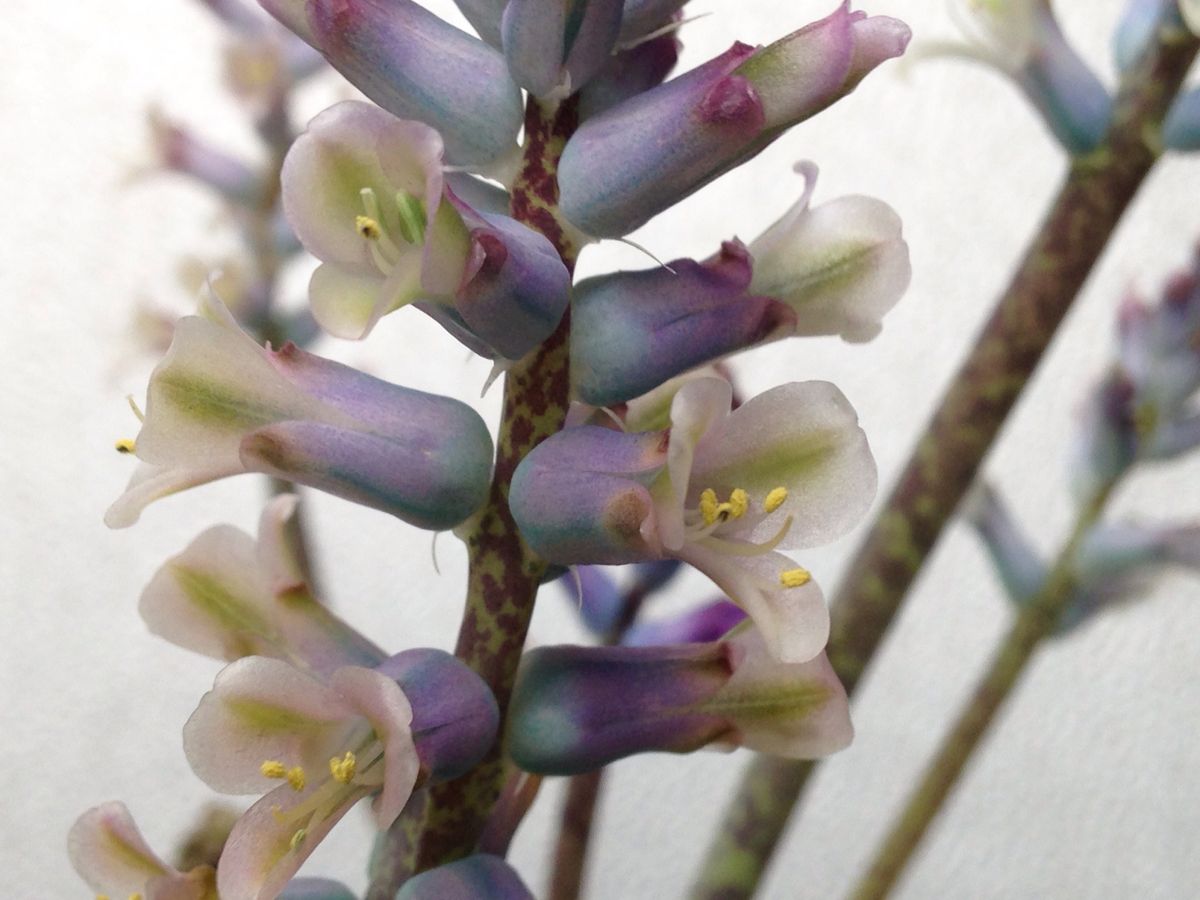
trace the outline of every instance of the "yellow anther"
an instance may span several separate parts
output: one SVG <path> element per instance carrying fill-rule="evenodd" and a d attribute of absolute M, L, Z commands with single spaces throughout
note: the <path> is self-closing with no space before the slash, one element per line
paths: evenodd
<path fill-rule="evenodd" d="M 143 900 L 143 896 L 140 892 L 136 892 L 129 895 L 128 900 Z"/>
<path fill-rule="evenodd" d="M 301 828 L 292 834 L 289 844 L 291 850 L 295 851 L 305 839 L 307 835 L 307 831 L 305 828 Z"/>
<path fill-rule="evenodd" d="M 298 792 L 303 790 L 306 783 L 306 779 L 304 769 L 299 766 L 295 766 L 287 771 L 286 776 L 288 782 L 292 789 Z"/>
<path fill-rule="evenodd" d="M 110 900 L 109 896 L 105 894 L 95 894 L 95 900 Z"/>
<path fill-rule="evenodd" d="M 361 236 L 369 240 L 379 240 L 382 236 L 382 229 L 379 223 L 374 219 L 365 215 L 357 215 L 355 221 L 356 229 Z"/>
<path fill-rule="evenodd" d="M 719 511 L 719 505 L 715 491 L 710 488 L 703 491 L 700 496 L 699 501 L 699 510 L 701 514 L 705 525 L 712 525 L 717 519 Z"/>
<path fill-rule="evenodd" d="M 773 489 L 769 492 L 764 502 L 764 511 L 767 513 L 772 513 L 778 509 L 786 500 L 788 496 L 788 490 L 784 487 L 780 486 Z"/>
<path fill-rule="evenodd" d="M 329 766 L 332 777 L 341 784 L 350 784 L 356 774 L 357 760 L 353 752 L 347 751 L 341 759 L 335 757 L 330 759 Z"/>
<path fill-rule="evenodd" d="M 260 767 L 260 771 L 263 776 L 273 779 L 282 779 L 287 777 L 287 770 L 283 763 L 275 760 L 267 760 L 262 763 Z"/>
<path fill-rule="evenodd" d="M 115 442 L 115 448 L 119 453 L 126 454 L 133 454 L 136 450 L 136 445 L 133 439 L 124 438 Z"/>
<path fill-rule="evenodd" d="M 727 505 L 729 508 L 729 513 L 732 518 L 737 519 L 745 515 L 749 508 L 749 496 L 745 490 L 738 488 L 732 491 Z"/>
<path fill-rule="evenodd" d="M 784 587 L 791 588 L 800 587 L 811 581 L 811 573 L 807 570 L 798 566 L 797 568 L 783 571 L 780 573 L 779 580 Z"/>

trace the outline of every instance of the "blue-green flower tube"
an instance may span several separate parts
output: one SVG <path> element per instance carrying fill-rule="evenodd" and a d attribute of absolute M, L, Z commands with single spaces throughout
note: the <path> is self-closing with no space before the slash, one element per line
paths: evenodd
<path fill-rule="evenodd" d="M 396 896 L 396 900 L 534 900 L 533 895 L 523 883 L 517 873 L 499 856 L 477 854 L 420 874 L 407 881 Z"/>

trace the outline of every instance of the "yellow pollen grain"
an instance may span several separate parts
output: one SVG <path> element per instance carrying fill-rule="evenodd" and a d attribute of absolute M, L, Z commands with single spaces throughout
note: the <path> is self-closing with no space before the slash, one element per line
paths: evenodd
<path fill-rule="evenodd" d="M 778 509 L 786 500 L 788 496 L 788 490 L 784 487 L 780 486 L 773 489 L 769 492 L 764 502 L 764 511 L 767 513 L 772 513 Z"/>
<path fill-rule="evenodd" d="M 341 759 L 335 757 L 330 759 L 329 766 L 332 777 L 341 784 L 350 784 L 356 774 L 357 762 L 354 752 L 347 751 Z"/>
<path fill-rule="evenodd" d="M 275 760 L 267 760 L 262 763 L 260 767 L 260 771 L 263 776 L 273 779 L 282 779 L 287 777 L 287 770 L 283 763 Z"/>
<path fill-rule="evenodd" d="M 136 445 L 133 439 L 124 438 L 115 442 L 115 448 L 119 453 L 126 454 L 133 454 L 136 450 Z"/>
<path fill-rule="evenodd" d="M 811 581 L 811 575 L 809 571 L 800 567 L 780 572 L 779 581 L 784 587 L 791 588 L 800 587 Z"/>
<path fill-rule="evenodd" d="M 700 496 L 699 501 L 699 510 L 701 514 L 705 525 L 712 525 L 717 519 L 719 512 L 719 505 L 715 491 L 710 488 L 703 491 Z"/>
<path fill-rule="evenodd" d="M 306 783 L 306 779 L 304 769 L 299 766 L 295 766 L 287 771 L 286 776 L 288 782 L 292 789 L 298 792 L 303 790 Z"/>
<path fill-rule="evenodd" d="M 740 518 L 746 514 L 749 508 L 749 495 L 745 490 L 738 488 L 731 492 L 727 506 L 729 507 L 729 513 L 732 518 L 736 519 Z"/>
<path fill-rule="evenodd" d="M 292 834 L 289 844 L 291 850 L 295 851 L 305 839 L 307 835 L 307 831 L 305 828 L 301 828 Z"/>
<path fill-rule="evenodd" d="M 357 215 L 355 221 L 356 229 L 361 236 L 369 240 L 379 240 L 382 235 L 382 229 L 378 222 L 374 219 L 365 215 Z"/>

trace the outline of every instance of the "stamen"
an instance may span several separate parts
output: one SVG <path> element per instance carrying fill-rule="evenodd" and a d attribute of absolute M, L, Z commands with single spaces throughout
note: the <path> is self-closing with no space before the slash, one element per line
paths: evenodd
<path fill-rule="evenodd" d="M 134 454 L 136 451 L 136 442 L 132 439 L 125 438 L 115 441 L 115 447 L 116 451 L 123 454 Z"/>
<path fill-rule="evenodd" d="M 779 486 L 770 491 L 764 501 L 764 511 L 769 514 L 777 510 L 786 500 L 788 496 L 788 491 L 785 487 Z"/>
<path fill-rule="evenodd" d="M 377 241 L 381 239 L 382 235 L 382 229 L 378 221 L 371 217 L 363 215 L 357 215 L 355 221 L 355 225 L 357 232 L 364 238 L 373 241 Z"/>
<path fill-rule="evenodd" d="M 702 532 L 698 535 L 688 537 L 689 539 L 723 553 L 736 556 L 759 556 L 774 550 L 784 538 L 790 529 L 793 522 L 793 516 L 788 516 L 776 534 L 766 542 L 758 544 L 737 540 L 730 540 L 714 537 L 709 533 Z"/>
<path fill-rule="evenodd" d="M 341 760 L 336 757 L 329 760 L 330 771 L 333 778 L 340 783 L 345 785 L 350 784 L 356 774 L 357 764 L 357 759 L 354 753 L 347 750 Z"/>
<path fill-rule="evenodd" d="M 282 779 L 287 777 L 287 770 L 282 762 L 275 760 L 267 760 L 262 763 L 260 767 L 260 771 L 263 776 L 273 779 Z"/>
<path fill-rule="evenodd" d="M 307 835 L 307 828 L 301 828 L 292 834 L 289 844 L 291 850 L 295 851 L 305 839 Z"/>
<path fill-rule="evenodd" d="M 811 573 L 807 570 L 801 567 L 780 572 L 779 581 L 784 587 L 791 588 L 799 587 L 803 586 L 811 581 Z"/>
<path fill-rule="evenodd" d="M 699 509 L 705 525 L 712 525 L 717 521 L 719 506 L 716 493 L 710 488 L 703 491 L 700 496 L 699 503 Z"/>
<path fill-rule="evenodd" d="M 127 395 L 125 399 L 139 422 L 144 422 L 144 413 L 140 408 L 132 395 Z"/>
<path fill-rule="evenodd" d="M 728 503 L 723 505 L 728 506 L 728 510 L 731 517 L 735 519 L 740 518 L 746 514 L 749 508 L 749 496 L 745 490 L 739 488 L 732 490 Z"/>
<path fill-rule="evenodd" d="M 292 789 L 298 792 L 303 791 L 306 783 L 306 779 L 304 769 L 299 766 L 295 766 L 287 771 L 286 776 L 288 782 Z"/>
<path fill-rule="evenodd" d="M 134 893 L 130 894 L 128 900 L 143 900 L 143 896 L 139 891 Z"/>
<path fill-rule="evenodd" d="M 420 199 L 407 192 L 398 192 L 396 196 L 396 202 L 400 218 L 400 231 L 404 240 L 410 244 L 418 245 L 423 243 L 424 239 L 426 213 L 424 206 Z"/>

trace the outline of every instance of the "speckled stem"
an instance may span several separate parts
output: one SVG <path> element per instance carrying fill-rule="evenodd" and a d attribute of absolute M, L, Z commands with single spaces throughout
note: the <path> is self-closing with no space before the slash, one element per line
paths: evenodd
<path fill-rule="evenodd" d="M 973 479 L 981 462 L 1132 199 L 1161 154 L 1161 123 L 1197 52 L 1197 39 L 1177 28 L 1163 27 L 1144 55 L 1122 80 L 1108 134 L 1096 152 L 1074 160 L 1050 212 L 963 366 L 957 374 L 871 530 L 851 563 L 833 605 L 833 626 L 827 653 L 849 692 L 854 689 L 886 633 L 909 588 Z M 694 900 L 735 900 L 752 896 L 815 764 L 758 757 L 750 764 L 691 895 Z"/>
<path fill-rule="evenodd" d="M 966 706 L 945 738 L 920 783 L 899 815 L 870 867 L 850 895 L 851 900 L 884 900 L 891 892 L 988 729 L 1000 707 L 1011 694 L 1043 640 L 1052 635 L 1078 587 L 1076 564 L 1079 546 L 1102 513 L 1113 488 L 1110 484 L 1088 509 L 1081 512 L 1071 536 L 1041 590 L 1024 606 Z"/>
<path fill-rule="evenodd" d="M 532 554 L 522 541 L 507 504 L 514 469 L 532 448 L 562 427 L 568 400 L 568 318 L 540 348 L 507 371 L 493 482 L 485 506 L 469 526 L 465 540 L 469 559 L 468 592 L 455 653 L 483 677 L 495 694 L 504 718 L 545 563 Z M 435 786 L 405 812 L 376 851 L 369 900 L 391 900 L 407 876 L 472 853 L 500 791 L 503 769 L 498 743 L 476 769 L 459 779 Z M 514 217 L 541 232 L 554 244 L 567 267 L 572 269 L 579 248 L 557 214 L 556 162 L 577 121 L 574 101 L 552 109 L 531 100 L 527 108 L 523 166 L 512 189 L 511 209 Z"/>

